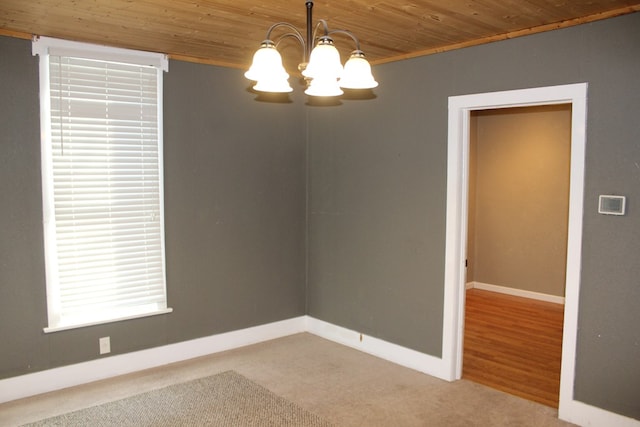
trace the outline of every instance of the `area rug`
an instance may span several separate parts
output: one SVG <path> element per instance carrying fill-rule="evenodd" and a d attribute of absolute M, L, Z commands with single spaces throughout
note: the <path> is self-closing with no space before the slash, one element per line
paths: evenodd
<path fill-rule="evenodd" d="M 332 426 L 328 422 L 233 371 L 227 371 L 219 374 L 159 389 L 116 401 L 57 416 L 26 425 L 30 427 L 41 426 L 63 426 L 67 427 L 84 426 L 100 427 L 113 426 L 238 426 L 301 426 L 317 427 Z"/>

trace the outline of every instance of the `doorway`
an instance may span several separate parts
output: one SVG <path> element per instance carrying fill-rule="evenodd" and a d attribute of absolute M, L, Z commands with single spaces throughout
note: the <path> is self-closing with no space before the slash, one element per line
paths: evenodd
<path fill-rule="evenodd" d="M 567 251 L 565 279 L 565 293 L 559 411 L 560 418 L 566 418 L 565 412 L 572 410 L 575 363 L 581 254 L 586 116 L 586 101 L 587 83 L 449 97 L 449 121 L 448 144 L 446 236 L 445 263 L 443 343 L 442 356 L 443 366 L 450 380 L 460 379 L 462 374 L 462 347 L 464 331 L 465 253 L 467 237 L 469 159 L 469 139 L 471 111 L 539 105 L 571 104 L 571 155 Z"/>
<path fill-rule="evenodd" d="M 472 111 L 470 115 L 467 255 L 465 315 L 462 377 L 506 392 L 557 408 L 559 392 L 566 257 L 570 154 L 571 105 L 567 104 L 548 105 Z"/>

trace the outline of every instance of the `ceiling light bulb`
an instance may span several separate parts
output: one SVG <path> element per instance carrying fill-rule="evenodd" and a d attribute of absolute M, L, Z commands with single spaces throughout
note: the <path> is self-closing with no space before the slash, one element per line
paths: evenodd
<path fill-rule="evenodd" d="M 318 77 L 311 80 L 309 87 L 305 90 L 305 94 L 312 96 L 330 97 L 342 95 L 343 91 L 339 87 L 337 79 L 335 78 Z"/>
<path fill-rule="evenodd" d="M 350 89 L 370 89 L 378 86 L 377 82 L 372 75 L 371 68 L 362 51 L 357 50 L 351 53 L 350 59 L 345 63 L 344 70 L 339 83 L 340 87 Z"/>
<path fill-rule="evenodd" d="M 275 78 L 273 79 L 261 79 L 257 81 L 256 85 L 252 86 L 254 90 L 262 92 L 283 93 L 288 93 L 293 91 L 293 89 L 288 82 L 286 78 Z"/>
<path fill-rule="evenodd" d="M 343 68 L 340 59 L 340 55 L 338 51 L 335 47 L 331 38 L 327 36 L 323 36 L 312 51 L 310 55 L 309 62 L 302 74 L 307 78 L 330 77 L 337 79 L 343 73 Z"/>
<path fill-rule="evenodd" d="M 287 79 L 288 76 L 282 64 L 282 59 L 280 54 L 271 40 L 265 40 L 254 54 L 252 64 L 249 70 L 244 74 L 247 79 L 257 81 L 264 79 L 269 79 L 280 78 L 285 74 Z"/>
<path fill-rule="evenodd" d="M 247 79 L 256 81 L 256 85 L 252 86 L 254 90 L 263 92 L 286 93 L 294 91 L 287 81 L 289 76 L 286 72 L 282 64 L 282 59 L 274 44 L 269 40 L 265 40 L 254 54 L 252 65 L 245 75 Z"/>

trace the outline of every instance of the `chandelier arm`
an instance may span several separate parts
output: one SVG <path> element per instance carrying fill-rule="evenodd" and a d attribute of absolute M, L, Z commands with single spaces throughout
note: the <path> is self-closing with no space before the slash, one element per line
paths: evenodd
<path fill-rule="evenodd" d="M 356 50 L 361 52 L 360 44 L 358 38 L 351 32 L 347 30 L 340 29 L 336 29 L 334 30 L 328 31 L 328 35 L 339 33 L 347 35 L 352 38 L 356 45 Z"/>
<path fill-rule="evenodd" d="M 275 43 L 276 49 L 277 47 L 281 41 L 287 38 L 294 38 L 298 40 L 301 45 L 302 49 L 302 59 L 301 63 L 306 63 L 307 59 L 306 52 L 306 45 L 304 40 L 300 34 L 299 32 L 291 32 L 283 34 L 279 37 Z"/>
<path fill-rule="evenodd" d="M 293 31 L 298 39 L 300 40 L 303 47 L 305 47 L 305 43 L 304 38 L 298 29 L 293 25 L 289 23 L 285 22 L 279 22 L 274 24 L 269 28 L 267 32 L 266 37 L 267 40 L 271 40 L 271 34 L 276 28 L 281 27 L 286 27 Z"/>
<path fill-rule="evenodd" d="M 327 22 L 323 19 L 320 19 L 316 25 L 315 25 L 312 38 L 309 44 L 311 46 L 310 50 L 313 50 L 312 49 L 315 44 L 316 39 L 318 39 L 318 36 L 317 36 L 320 26 L 323 26 L 323 30 L 324 36 L 328 36 L 329 35 L 329 31 Z"/>
<path fill-rule="evenodd" d="M 279 37 L 277 41 L 276 40 L 276 45 L 285 38 L 292 37 L 296 39 L 300 42 L 302 48 L 303 54 L 302 63 L 306 63 L 308 56 L 307 52 L 308 50 L 308 44 L 305 40 L 303 36 L 297 28 L 293 25 L 289 23 L 285 22 L 279 22 L 272 25 L 268 30 L 266 36 L 266 41 L 271 41 L 271 34 L 275 29 L 281 27 L 285 27 L 292 31 L 287 33 L 286 33 Z"/>
<path fill-rule="evenodd" d="M 291 37 L 297 39 L 300 43 L 303 48 L 305 47 L 305 42 L 304 40 L 299 33 L 290 32 L 282 35 L 275 41 L 276 46 L 284 39 Z"/>
<path fill-rule="evenodd" d="M 324 32 L 324 35 L 328 35 L 329 34 L 329 30 L 327 21 L 323 19 L 320 19 L 318 22 L 318 27 L 321 23 L 322 24 Z"/>

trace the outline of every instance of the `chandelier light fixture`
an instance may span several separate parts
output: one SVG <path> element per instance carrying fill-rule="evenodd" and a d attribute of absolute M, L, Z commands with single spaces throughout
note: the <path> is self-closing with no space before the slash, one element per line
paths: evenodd
<path fill-rule="evenodd" d="M 298 67 L 307 83 L 306 94 L 311 96 L 330 97 L 342 95 L 343 89 L 371 89 L 379 86 L 371 73 L 371 67 L 360 47 L 359 41 L 350 31 L 341 29 L 330 30 L 325 20 L 319 20 L 314 29 L 312 17 L 313 1 L 306 1 L 306 39 L 295 26 L 286 22 L 279 22 L 274 24 L 268 29 L 266 37 L 254 55 L 251 67 L 245 74 L 246 78 L 256 82 L 252 89 L 261 92 L 286 93 L 294 91 L 288 81 L 289 76 L 283 65 L 281 56 L 277 49 L 278 43 L 287 38 L 296 38 L 303 47 L 303 58 Z M 331 36 L 335 34 L 343 34 L 349 36 L 355 43 L 356 49 L 351 53 L 350 57 L 343 67 L 340 59 L 340 55 Z M 274 42 L 271 35 L 274 30 L 283 26 L 288 30 Z"/>

